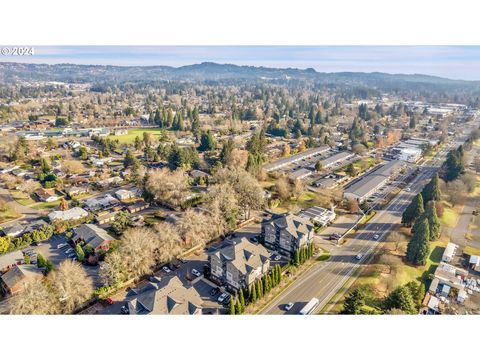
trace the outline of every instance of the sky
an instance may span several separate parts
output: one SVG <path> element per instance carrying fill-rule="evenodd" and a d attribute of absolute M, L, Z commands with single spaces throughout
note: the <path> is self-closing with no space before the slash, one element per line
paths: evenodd
<path fill-rule="evenodd" d="M 435 75 L 452 79 L 480 80 L 480 46 L 56 46 L 34 46 L 34 56 L 1 56 L 0 61 L 55 64 L 62 63 L 128 66 L 133 65 L 145 66 L 156 65 L 183 66 L 208 61 L 226 64 L 248 65 L 285 68 L 289 67 L 302 69 L 313 68 L 320 72 L 338 72 L 342 71 L 363 72 L 376 72 Z"/>

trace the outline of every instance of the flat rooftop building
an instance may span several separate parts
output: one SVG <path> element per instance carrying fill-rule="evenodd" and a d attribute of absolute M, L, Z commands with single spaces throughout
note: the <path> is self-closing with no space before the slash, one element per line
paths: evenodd
<path fill-rule="evenodd" d="M 277 170 L 284 167 L 302 160 L 310 158 L 317 155 L 322 154 L 326 152 L 330 149 L 327 145 L 315 148 L 309 149 L 300 153 L 287 157 L 274 161 L 264 166 L 265 171 L 269 172 L 272 171 Z"/>
<path fill-rule="evenodd" d="M 372 195 L 388 182 L 391 178 L 400 172 L 405 165 L 404 161 L 394 160 L 378 167 L 373 171 L 365 175 L 357 181 L 347 187 L 344 191 L 344 196 L 349 199 L 353 199 L 361 202 L 363 201 Z"/>

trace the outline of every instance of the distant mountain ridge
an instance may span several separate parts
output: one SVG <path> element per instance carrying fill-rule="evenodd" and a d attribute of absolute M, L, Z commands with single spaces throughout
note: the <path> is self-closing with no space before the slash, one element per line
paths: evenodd
<path fill-rule="evenodd" d="M 165 66 L 115 66 L 111 65 L 45 64 L 32 64 L 8 62 L 0 62 L 0 83 L 15 83 L 19 81 L 51 81 L 84 83 L 111 82 L 118 83 L 164 81 L 170 80 L 193 81 L 256 80 L 306 80 L 324 83 L 331 83 L 350 84 L 373 86 L 390 86 L 412 84 L 420 84 L 426 86 L 433 86 L 462 87 L 480 89 L 480 81 L 454 80 L 436 76 L 417 74 L 392 74 L 377 72 L 368 73 L 358 72 L 337 72 L 333 73 L 319 72 L 311 68 L 306 69 L 286 68 L 274 68 L 205 62 L 177 67 Z"/>

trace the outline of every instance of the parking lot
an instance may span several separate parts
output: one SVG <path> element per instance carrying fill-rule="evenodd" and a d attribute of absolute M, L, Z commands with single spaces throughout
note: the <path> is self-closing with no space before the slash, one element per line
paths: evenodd
<path fill-rule="evenodd" d="M 32 254 L 36 254 L 41 253 L 46 259 L 50 259 L 56 268 L 64 261 L 69 259 L 74 260 L 76 257 L 75 249 L 70 245 L 65 235 L 61 234 L 52 236 L 49 240 L 38 244 L 38 246 L 32 245 L 23 251 Z M 82 265 L 88 276 L 93 280 L 94 287 L 101 287 L 103 284 L 100 279 L 99 274 L 99 265 L 92 266 Z M 36 255 L 32 255 L 32 259 L 32 263 L 36 263 Z"/>

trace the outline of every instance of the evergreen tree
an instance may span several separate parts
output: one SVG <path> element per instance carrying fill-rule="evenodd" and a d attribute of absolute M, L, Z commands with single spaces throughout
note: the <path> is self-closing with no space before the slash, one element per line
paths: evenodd
<path fill-rule="evenodd" d="M 250 291 L 250 303 L 252 303 L 256 302 L 257 298 L 257 294 L 255 282 L 252 286 L 252 287 Z"/>
<path fill-rule="evenodd" d="M 438 180 L 438 174 L 435 174 L 430 181 L 422 190 L 422 194 L 424 205 L 426 205 L 429 201 L 433 200 L 436 201 L 440 201 L 441 199 L 441 195 Z"/>
<path fill-rule="evenodd" d="M 200 141 L 200 145 L 198 149 L 200 151 L 210 151 L 215 149 L 215 141 L 210 131 L 209 131 L 202 133 Z"/>
<path fill-rule="evenodd" d="M 230 315 L 235 315 L 236 311 L 235 310 L 235 304 L 233 300 L 233 298 L 230 302 Z"/>
<path fill-rule="evenodd" d="M 78 261 L 83 262 L 85 259 L 85 254 L 80 244 L 77 244 L 75 249 L 77 258 Z"/>
<path fill-rule="evenodd" d="M 126 169 L 133 166 L 138 165 L 138 160 L 133 154 L 130 150 L 127 150 L 124 160 L 124 168 Z"/>
<path fill-rule="evenodd" d="M 261 280 L 260 280 L 258 281 L 257 282 L 257 295 L 259 299 L 263 297 L 263 286 L 262 286 L 263 284 Z"/>
<path fill-rule="evenodd" d="M 430 244 L 429 246 L 430 236 L 430 232 L 429 227 L 428 220 L 422 217 L 417 220 L 419 223 L 414 225 L 415 231 L 411 239 L 408 244 L 407 248 L 407 252 L 406 256 L 408 261 L 415 265 L 424 265 L 429 254 Z"/>
<path fill-rule="evenodd" d="M 407 207 L 402 215 L 402 223 L 406 226 L 410 226 L 424 211 L 423 201 L 422 194 L 420 193 L 413 198 L 411 202 Z"/>
<path fill-rule="evenodd" d="M 389 310 L 394 309 L 398 309 L 403 311 L 409 314 L 414 314 L 418 313 L 416 304 L 409 287 L 405 286 L 400 286 L 390 293 L 386 299 L 385 298 L 384 307 Z"/>
<path fill-rule="evenodd" d="M 295 252 L 294 259 L 294 263 L 295 265 L 299 265 L 300 263 L 300 256 L 298 248 Z"/>
<path fill-rule="evenodd" d="M 282 277 L 281 268 L 279 264 L 277 264 L 278 270 L 278 276 L 277 274 L 278 278 L 278 283 L 280 283 L 282 279 Z"/>
<path fill-rule="evenodd" d="M 242 306 L 240 301 L 238 297 L 237 296 L 236 304 L 236 308 L 235 310 L 236 314 L 241 314 L 242 312 Z"/>
<path fill-rule="evenodd" d="M 365 296 L 363 292 L 358 288 L 356 288 L 356 289 L 349 293 L 346 297 L 344 301 L 343 309 L 340 314 L 350 314 L 355 315 L 360 314 L 362 313 L 362 309 L 365 304 Z"/>
<path fill-rule="evenodd" d="M 436 211 L 435 201 L 431 200 L 433 201 L 428 202 L 426 208 L 424 215 L 428 221 L 429 225 L 430 235 L 430 240 L 433 241 L 438 239 L 440 235 L 441 231 L 441 224 Z"/>
<path fill-rule="evenodd" d="M 44 256 L 40 253 L 37 253 L 37 267 L 40 268 L 44 268 L 46 265 L 46 260 Z"/>
<path fill-rule="evenodd" d="M 239 292 L 239 298 L 242 309 L 242 313 L 245 307 L 245 300 L 244 296 L 243 289 L 240 289 Z"/>
<path fill-rule="evenodd" d="M 232 153 L 235 147 L 234 142 L 232 139 L 228 139 L 228 140 L 224 145 L 220 154 L 220 160 L 223 165 L 227 165 L 230 161 L 231 159 Z"/>
<path fill-rule="evenodd" d="M 463 147 L 459 147 L 458 149 L 450 151 L 447 156 L 447 160 L 446 160 L 444 165 L 445 169 L 445 181 L 452 181 L 456 179 L 464 173 L 463 154 Z"/>

